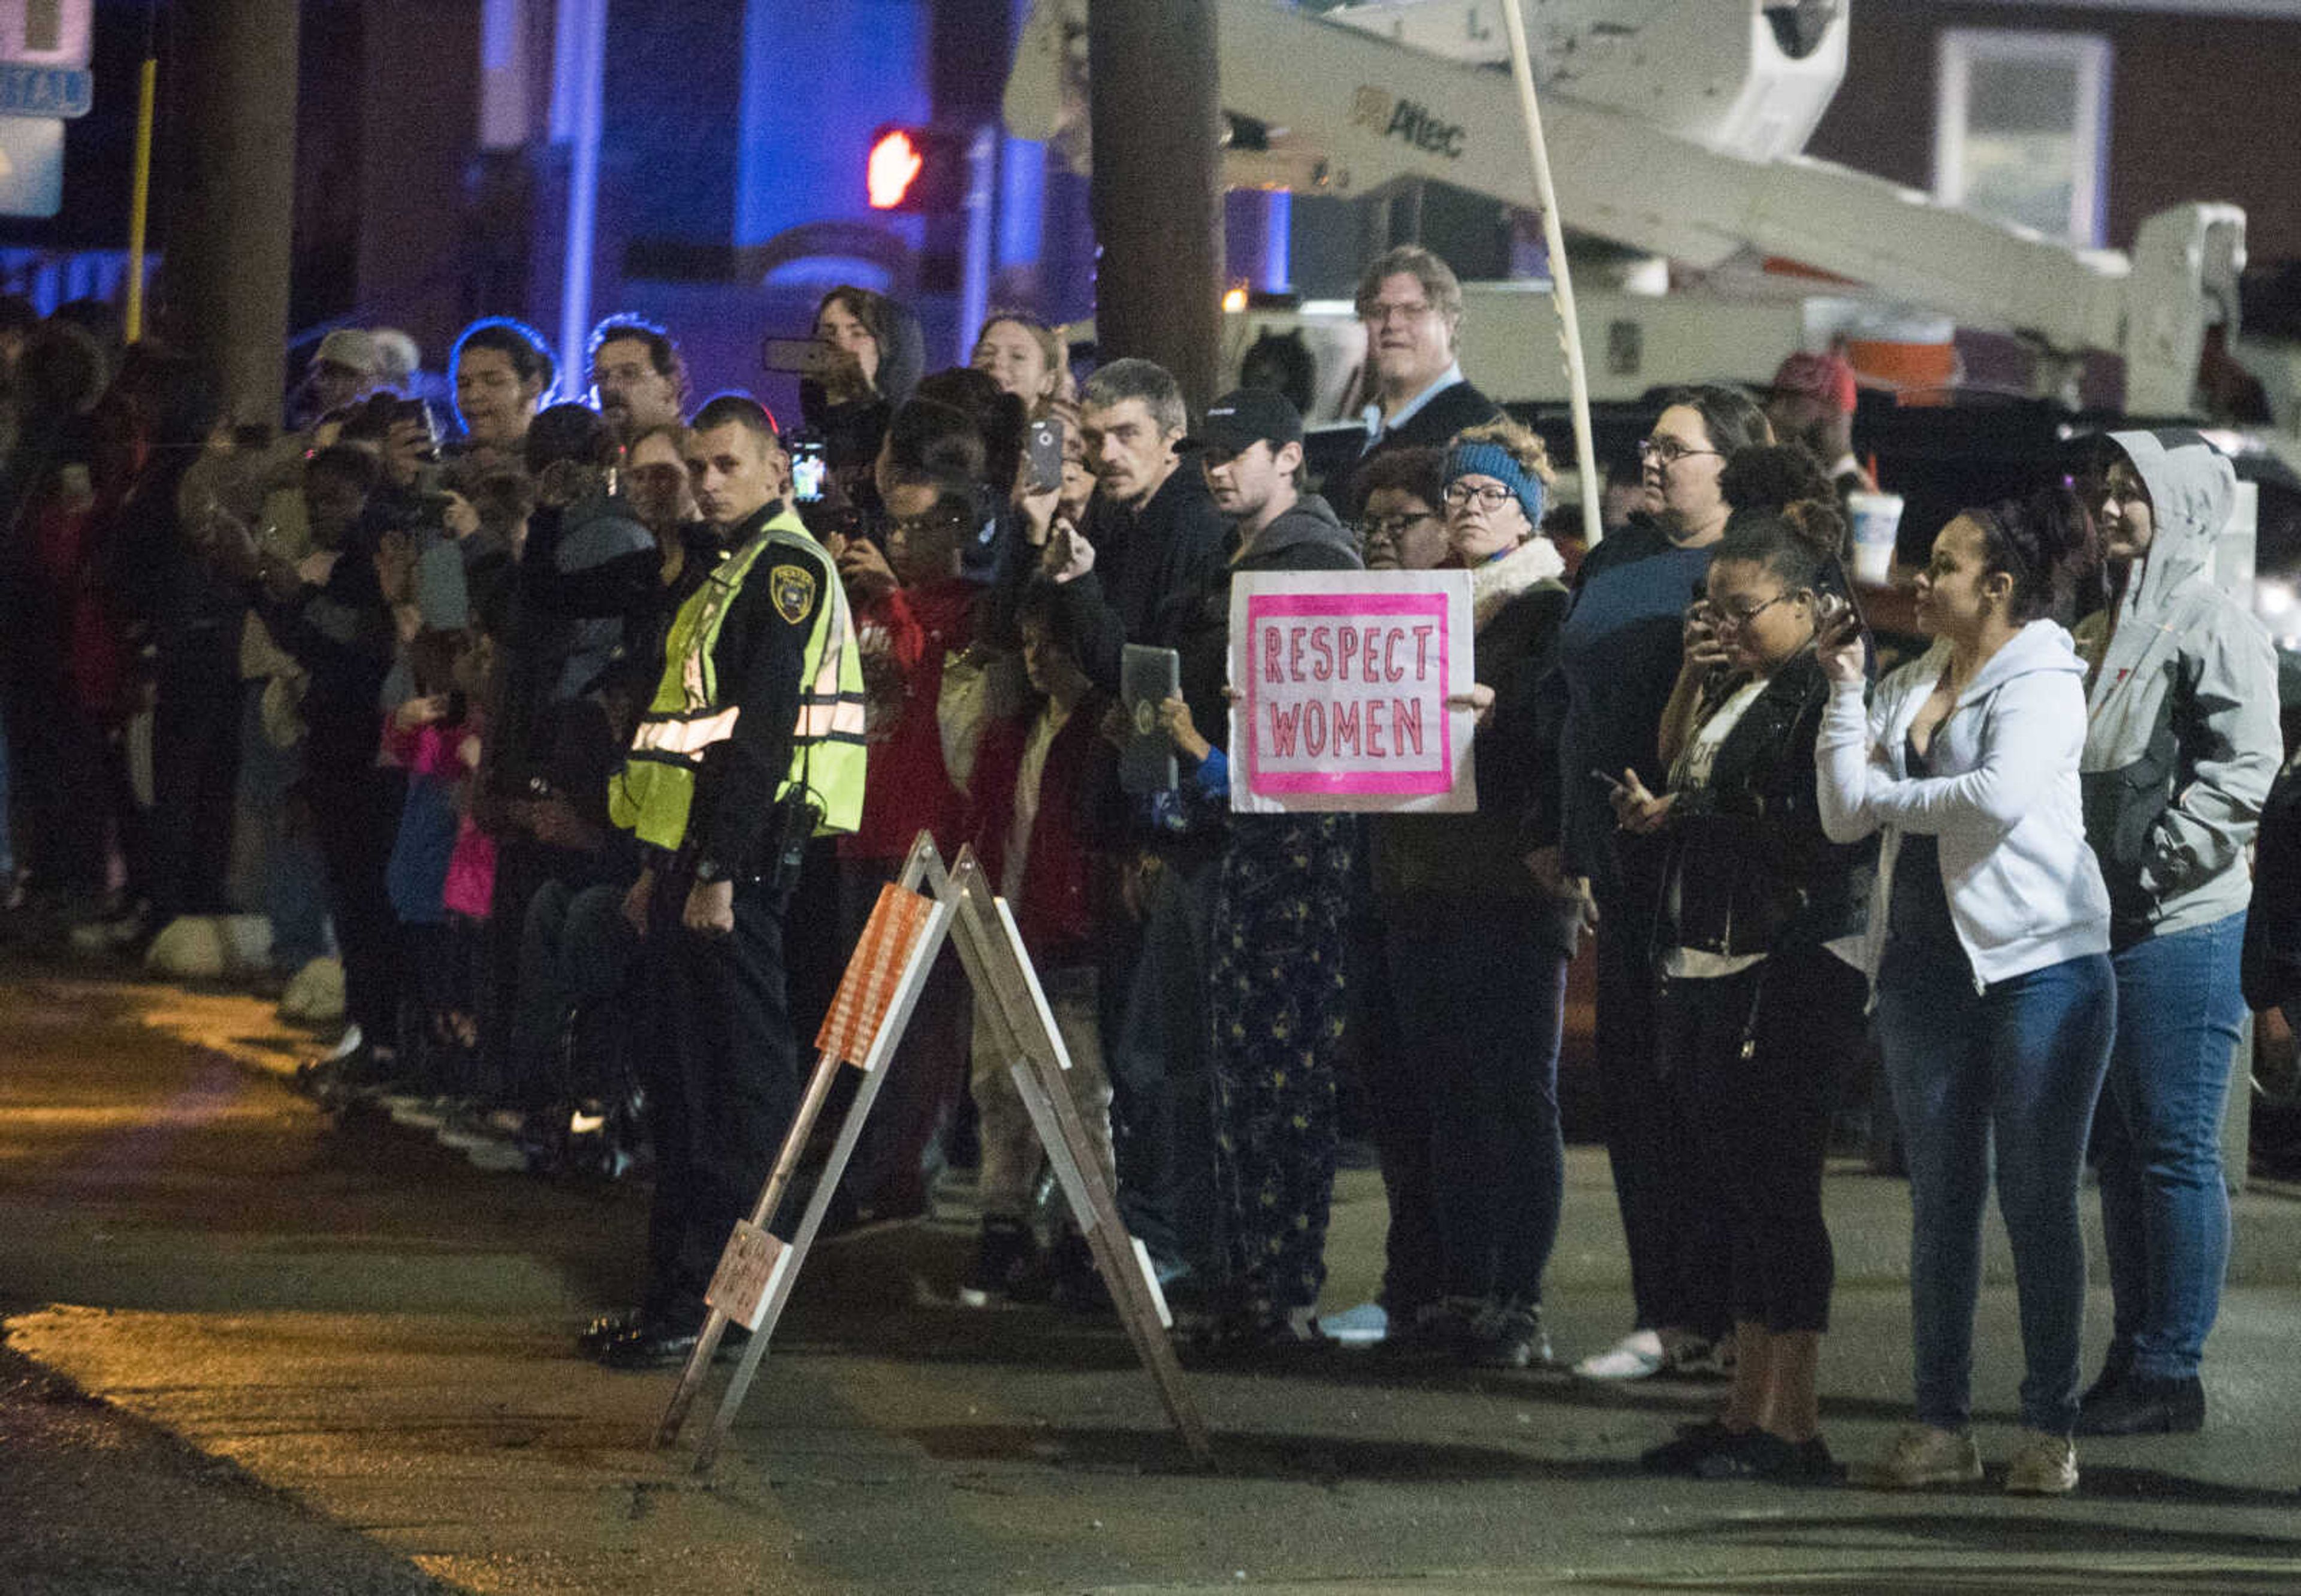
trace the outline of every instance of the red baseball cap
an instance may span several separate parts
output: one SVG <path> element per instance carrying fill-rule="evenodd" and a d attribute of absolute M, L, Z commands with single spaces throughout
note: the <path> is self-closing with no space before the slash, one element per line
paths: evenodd
<path fill-rule="evenodd" d="M 1771 386 L 1777 393 L 1797 393 L 1824 401 L 1841 413 L 1850 413 L 1856 408 L 1856 377 L 1853 369 L 1845 359 L 1832 353 L 1799 352 L 1787 357 L 1777 371 Z"/>

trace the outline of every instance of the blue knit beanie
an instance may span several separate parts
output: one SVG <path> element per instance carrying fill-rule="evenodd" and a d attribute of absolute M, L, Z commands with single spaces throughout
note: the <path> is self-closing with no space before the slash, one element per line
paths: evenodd
<path fill-rule="evenodd" d="M 1454 444 L 1446 455 L 1443 483 L 1448 487 L 1459 479 L 1473 474 L 1486 476 L 1508 485 L 1524 509 L 1530 528 L 1540 531 L 1544 504 L 1544 486 L 1539 478 L 1526 471 L 1508 450 L 1491 441 L 1477 440 Z"/>

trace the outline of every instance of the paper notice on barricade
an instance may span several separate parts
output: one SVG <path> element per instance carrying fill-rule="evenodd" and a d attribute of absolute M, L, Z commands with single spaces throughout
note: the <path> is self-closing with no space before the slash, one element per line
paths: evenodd
<path fill-rule="evenodd" d="M 1468 812 L 1477 806 L 1470 753 L 1476 717 L 1467 709 L 1449 709 L 1448 698 L 1468 694 L 1475 681 L 1468 572 L 1243 572 L 1232 583 L 1229 654 L 1231 807 L 1240 813 L 1343 811 Z"/>
<path fill-rule="evenodd" d="M 704 1296 L 707 1305 L 746 1329 L 756 1332 L 762 1323 L 774 1287 L 793 1256 L 783 1240 L 747 1220 L 738 1220 Z"/>
<path fill-rule="evenodd" d="M 929 898 L 891 883 L 884 886 L 847 966 L 816 1040 L 818 1051 L 863 1068 L 899 989 L 902 974 L 933 908 Z"/>

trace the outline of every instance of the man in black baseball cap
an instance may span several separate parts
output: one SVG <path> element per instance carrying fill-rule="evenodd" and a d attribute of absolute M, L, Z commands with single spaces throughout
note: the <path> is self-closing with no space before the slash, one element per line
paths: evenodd
<path fill-rule="evenodd" d="M 1304 555 L 1289 557 L 1287 551 L 1324 547 L 1351 550 L 1348 565 L 1357 565 L 1353 539 L 1321 497 L 1302 493 L 1303 422 L 1293 404 L 1274 390 L 1242 388 L 1222 396 L 1207 407 L 1202 426 L 1178 444 L 1178 450 L 1195 454 L 1217 511 L 1234 524 L 1227 548 L 1233 568 L 1251 560 L 1260 569 L 1332 569 L 1329 560 Z"/>
<path fill-rule="evenodd" d="M 1215 1160 L 1228 1245 L 1225 1338 L 1244 1354 L 1308 1349 L 1318 1344 L 1313 1321 L 1335 1165 L 1335 1101 L 1344 951 L 1341 906 L 1349 898 L 1350 833 L 1341 816 L 1238 815 L 1231 817 L 1215 872 L 1207 945 L 1217 951 L 1206 976 L 1218 1123 Z M 1182 691 L 1161 717 L 1190 783 L 1212 800 L 1228 789 L 1226 667 L 1232 578 L 1240 573 L 1352 571 L 1361 566 L 1354 539 L 1322 497 L 1301 491 L 1303 423 L 1293 405 L 1273 391 L 1242 389 L 1213 401 L 1186 449 L 1194 449 L 1216 509 L 1232 522 L 1224 566 L 1194 595 L 1176 639 Z M 1255 948 L 1252 960 L 1230 958 L 1225 949 Z M 1252 882 L 1251 892 L 1225 884 Z"/>
<path fill-rule="evenodd" d="M 1180 450 L 1212 451 L 1227 456 L 1244 453 L 1257 442 L 1267 442 L 1276 449 L 1290 444 L 1300 447 L 1304 436 L 1302 419 L 1292 402 L 1275 390 L 1244 387 L 1222 396 L 1206 408 L 1204 424 L 1177 446 Z"/>

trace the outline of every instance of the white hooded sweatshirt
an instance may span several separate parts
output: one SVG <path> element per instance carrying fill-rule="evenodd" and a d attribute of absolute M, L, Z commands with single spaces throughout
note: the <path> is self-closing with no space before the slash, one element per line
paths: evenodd
<path fill-rule="evenodd" d="M 1928 751 L 1929 777 L 1912 777 L 1905 756 L 1909 728 L 1940 678 L 1950 651 L 1944 641 L 1884 680 L 1865 716 L 1862 683 L 1836 683 L 1817 743 L 1819 809 L 1824 831 L 1834 842 L 1853 842 L 1878 830 L 1883 835 L 1862 963 L 1874 982 L 1883 956 L 1899 840 L 1905 832 L 1935 835 L 1950 913 L 1980 990 L 1999 981 L 2109 948 L 2110 901 L 2082 821 L 2079 765 L 2085 733 L 2084 668 L 2068 632 L 2049 619 L 2026 624 L 1979 669 L 1935 732 Z"/>

